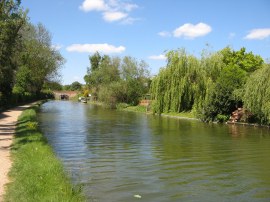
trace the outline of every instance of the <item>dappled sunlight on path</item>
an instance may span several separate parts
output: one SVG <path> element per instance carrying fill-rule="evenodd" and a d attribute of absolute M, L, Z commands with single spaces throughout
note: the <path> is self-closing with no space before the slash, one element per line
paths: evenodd
<path fill-rule="evenodd" d="M 0 113 L 0 202 L 3 201 L 3 197 L 5 189 L 5 183 L 6 185 L 9 181 L 8 177 L 8 173 L 11 167 L 12 163 L 10 157 L 10 149 L 12 144 L 13 136 L 15 133 L 15 131 L 17 120 L 22 111 L 30 107 L 31 105 L 30 103 L 29 105 L 19 106 Z"/>

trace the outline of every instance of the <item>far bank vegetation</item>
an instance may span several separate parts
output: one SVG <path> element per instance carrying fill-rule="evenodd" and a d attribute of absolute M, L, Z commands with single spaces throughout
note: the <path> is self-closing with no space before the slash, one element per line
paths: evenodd
<path fill-rule="evenodd" d="M 134 58 L 127 56 L 123 58 L 115 57 L 111 57 L 107 55 L 100 55 L 98 52 L 89 57 L 90 65 L 87 69 L 87 73 L 84 78 L 86 85 L 90 90 L 92 98 L 105 103 L 114 107 L 115 107 L 117 103 L 126 103 L 130 105 L 137 105 L 141 97 L 142 96 L 149 91 L 150 79 L 149 75 L 148 66 L 144 61 L 140 61 Z"/>
<path fill-rule="evenodd" d="M 96 100 L 114 105 L 121 103 L 126 103 L 129 105 L 121 104 L 119 106 L 137 105 L 140 99 L 146 94 L 151 94 L 152 103 L 151 110 L 156 114 L 189 112 L 196 117 L 204 121 L 217 121 L 222 122 L 228 120 L 232 112 L 243 107 L 248 114 L 240 121 L 250 122 L 254 122 L 262 124 L 270 124 L 270 65 L 263 60 L 260 56 L 247 51 L 244 47 L 239 50 L 234 50 L 228 46 L 223 49 L 216 52 L 211 52 L 204 50 L 199 58 L 190 54 L 184 49 L 172 50 L 167 52 L 167 65 L 159 70 L 158 75 L 150 78 L 147 64 L 134 58 L 130 57 L 119 58 L 97 53 L 89 56 L 90 65 L 84 78 L 86 82 L 88 91 L 92 93 Z"/>

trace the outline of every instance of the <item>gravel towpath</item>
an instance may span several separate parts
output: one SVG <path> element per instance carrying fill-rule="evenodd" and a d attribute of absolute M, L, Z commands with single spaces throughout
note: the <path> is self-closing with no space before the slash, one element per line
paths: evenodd
<path fill-rule="evenodd" d="M 30 103 L 29 105 L 25 105 L 16 107 L 0 113 L 0 202 L 4 201 L 3 200 L 3 196 L 5 192 L 5 184 L 9 183 L 8 173 L 11 167 L 12 163 L 10 156 L 11 152 L 11 146 L 15 132 L 16 124 L 19 116 L 22 112 L 24 110 L 30 107 L 31 105 Z"/>

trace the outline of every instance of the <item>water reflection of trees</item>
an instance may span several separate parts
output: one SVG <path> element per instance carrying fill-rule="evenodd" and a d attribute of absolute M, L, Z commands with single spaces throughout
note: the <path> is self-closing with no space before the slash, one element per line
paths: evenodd
<path fill-rule="evenodd" d="M 155 156 L 160 159 L 161 165 L 160 169 L 163 174 L 164 181 L 173 179 L 175 187 L 178 184 L 183 193 L 191 186 L 194 190 L 197 187 L 204 187 L 207 191 L 212 190 L 213 192 L 223 190 L 220 194 L 234 197 L 239 199 L 244 196 L 250 197 L 254 197 L 254 191 L 259 183 L 264 188 L 270 187 L 270 173 L 265 170 L 270 169 L 270 164 L 265 161 L 270 154 L 269 143 L 270 145 L 269 132 L 262 129 L 231 125 L 205 124 L 202 123 L 160 118 L 156 118 L 151 121 L 152 127 L 152 133 L 159 137 L 161 143 L 157 145 L 160 152 Z M 257 189 L 258 196 L 270 196 L 269 190 Z"/>
<path fill-rule="evenodd" d="M 270 162 L 266 160 L 270 155 L 270 138 L 268 130 L 250 127 L 210 124 L 187 120 L 181 120 L 141 114 L 113 111 L 96 107 L 81 107 L 75 104 L 68 106 L 70 102 L 65 102 L 65 106 L 57 107 L 57 114 L 55 109 L 56 105 L 46 104 L 47 109 L 42 120 L 46 122 L 44 130 L 48 130 L 55 143 L 56 150 L 65 154 L 64 160 L 74 169 L 74 173 L 82 173 L 83 179 L 89 186 L 102 187 L 102 191 L 109 190 L 118 183 L 123 184 L 123 180 L 127 183 L 132 181 L 136 185 L 129 185 L 134 189 L 142 187 L 147 191 L 157 192 L 161 195 L 172 197 L 170 201 L 178 201 L 191 196 L 196 189 L 196 196 L 206 199 L 207 194 L 214 196 L 224 196 L 231 197 L 236 200 L 247 197 L 254 198 L 255 194 L 264 199 L 270 197 L 270 193 L 266 190 L 270 187 Z M 78 171 L 78 164 L 82 165 L 83 170 Z"/>

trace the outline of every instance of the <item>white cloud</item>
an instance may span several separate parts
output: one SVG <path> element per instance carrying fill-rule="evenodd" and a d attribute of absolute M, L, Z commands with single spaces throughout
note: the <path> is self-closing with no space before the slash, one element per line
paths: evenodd
<path fill-rule="evenodd" d="M 208 25 L 204 23 L 199 23 L 195 25 L 188 23 L 186 23 L 173 31 L 174 38 L 175 37 L 182 37 L 186 38 L 193 39 L 197 37 L 205 36 L 206 35 L 212 31 L 212 28 Z"/>
<path fill-rule="evenodd" d="M 116 47 L 112 45 L 105 43 L 103 44 L 73 44 L 69 46 L 68 46 L 66 50 L 70 52 L 79 52 L 84 53 L 82 52 L 90 53 L 101 52 L 105 54 L 116 53 L 121 53 L 126 50 L 124 46 L 120 46 Z"/>
<path fill-rule="evenodd" d="M 166 31 L 161 31 L 163 32 L 159 32 L 158 35 L 164 37 L 170 37 L 171 35 L 171 33 Z"/>
<path fill-rule="evenodd" d="M 104 12 L 103 15 L 103 19 L 108 22 L 118 21 L 122 19 L 127 17 L 128 14 L 121 12 Z"/>
<path fill-rule="evenodd" d="M 137 6 L 139 5 L 128 3 L 124 3 L 122 6 L 124 10 L 127 10 L 125 11 L 129 12 L 139 7 Z"/>
<path fill-rule="evenodd" d="M 124 2 L 123 0 L 109 0 L 107 1 L 109 6 L 112 8 L 116 9 L 117 10 L 123 10 L 129 12 L 139 7 L 138 6 L 138 5 L 131 3 Z"/>
<path fill-rule="evenodd" d="M 254 29 L 249 32 L 249 33 L 245 38 L 245 39 L 254 40 L 261 40 L 266 38 L 270 36 L 270 28 L 265 28 L 263 29 Z"/>
<path fill-rule="evenodd" d="M 95 11 L 101 12 L 102 16 L 105 21 L 110 22 L 118 21 L 122 24 L 131 24 L 137 20 L 136 18 L 133 18 L 129 16 L 130 12 L 135 9 L 138 8 L 138 5 L 128 2 L 124 0 L 84 0 L 82 4 L 78 7 L 82 10 L 86 12 Z"/>
<path fill-rule="evenodd" d="M 102 11 L 107 10 L 107 6 L 103 0 L 84 0 L 84 1 L 80 7 L 79 8 L 84 11 L 86 12 L 90 11 L 94 11 L 94 10 L 98 11 Z"/>
<path fill-rule="evenodd" d="M 153 55 L 148 57 L 149 59 L 156 60 L 166 60 L 167 58 L 165 55 L 161 54 L 159 55 Z"/>

